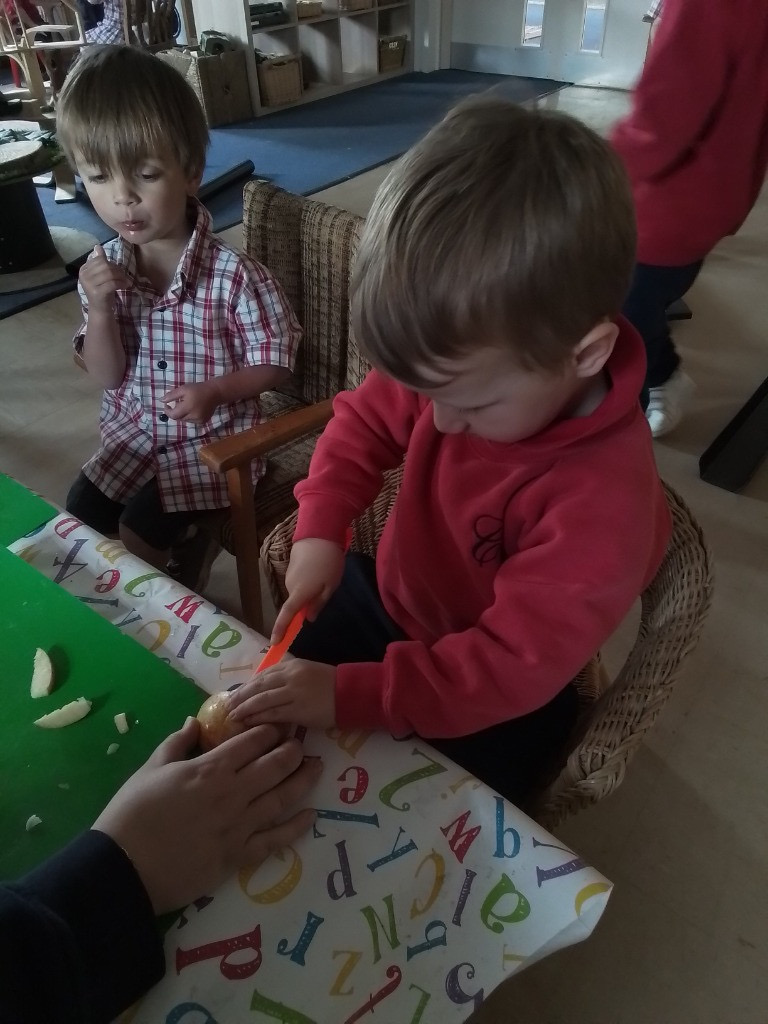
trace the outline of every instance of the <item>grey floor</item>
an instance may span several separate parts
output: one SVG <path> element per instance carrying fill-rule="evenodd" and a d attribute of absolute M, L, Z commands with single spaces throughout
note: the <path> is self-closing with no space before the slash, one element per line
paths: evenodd
<path fill-rule="evenodd" d="M 559 835 L 617 884 L 603 920 L 589 941 L 558 953 L 499 987 L 473 1019 L 478 1024 L 513 1021 L 528 1024 L 766 1024 L 768 1020 L 768 729 L 768 628 L 768 466 L 763 467 L 743 493 L 735 496 L 699 481 L 696 458 L 768 373 L 768 198 L 765 194 L 739 235 L 718 246 L 689 296 L 695 318 L 677 327 L 677 340 L 698 391 L 688 417 L 675 433 L 655 445 L 661 474 L 688 500 L 704 527 L 716 559 L 716 597 L 706 633 L 671 702 L 634 761 L 619 793 L 564 825 Z M 70 335 L 78 319 L 77 297 L 71 293 L 0 322 L 0 468 L 59 503 L 82 460 L 93 450 L 97 437 L 98 388 L 71 361 Z M 552 101 L 604 131 L 625 106 L 624 94 L 571 88 Z M 364 214 L 386 169 L 378 169 L 325 192 L 324 199 Z M 216 567 L 214 594 L 227 608 L 238 609 L 231 560 L 222 557 Z M 631 620 L 610 647 L 615 664 L 629 640 Z M 239 241 L 238 228 L 226 234 Z"/>

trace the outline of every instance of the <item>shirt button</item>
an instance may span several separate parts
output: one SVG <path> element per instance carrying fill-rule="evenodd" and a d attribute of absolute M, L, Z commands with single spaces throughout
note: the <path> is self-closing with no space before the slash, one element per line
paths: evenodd
<path fill-rule="evenodd" d="M 159 413 L 159 419 L 163 422 L 167 422 L 169 418 L 167 414 L 163 413 Z"/>
<path fill-rule="evenodd" d="M 165 360 L 159 360 L 157 363 L 157 367 L 161 369 L 162 370 L 166 369 L 168 364 Z"/>
<path fill-rule="evenodd" d="M 157 454 L 160 455 L 165 455 L 167 451 L 167 450 L 166 446 L 158 446 L 156 450 Z"/>

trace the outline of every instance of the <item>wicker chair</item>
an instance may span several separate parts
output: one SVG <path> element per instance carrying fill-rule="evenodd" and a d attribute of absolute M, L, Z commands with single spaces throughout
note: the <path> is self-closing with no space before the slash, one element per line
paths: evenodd
<path fill-rule="evenodd" d="M 679 676 L 684 659 L 695 647 L 709 607 L 712 587 L 711 556 L 699 526 L 682 498 L 670 486 L 664 485 L 673 521 L 673 531 L 665 557 L 653 581 L 641 596 L 641 617 L 637 638 L 617 678 L 610 682 L 597 656 L 572 683 L 577 689 L 582 713 L 570 745 L 525 810 L 549 831 L 566 817 L 608 795 L 622 782 L 629 762 L 668 699 Z M 260 555 L 277 607 L 285 600 L 284 576 L 287 569 L 296 517 L 295 512 L 265 539 Z M 400 471 L 391 472 L 377 500 L 354 525 L 353 548 L 373 555 L 399 486 Z"/>
<path fill-rule="evenodd" d="M 331 416 L 331 398 L 342 389 L 356 387 L 368 371 L 353 345 L 349 355 L 349 279 L 362 225 L 361 217 L 285 192 L 266 182 L 249 182 L 244 189 L 244 250 L 268 267 L 282 286 L 304 330 L 296 371 L 288 387 L 263 396 L 262 404 L 267 420 L 256 428 L 203 447 L 199 456 L 208 467 L 226 475 L 231 514 L 222 521 L 220 536 L 222 545 L 236 556 L 243 619 L 257 630 L 263 626 L 258 552 L 265 535 L 296 506 L 292 488 L 305 476 L 318 431 Z M 250 464 L 255 457 L 267 457 L 267 472 L 253 493 Z"/>

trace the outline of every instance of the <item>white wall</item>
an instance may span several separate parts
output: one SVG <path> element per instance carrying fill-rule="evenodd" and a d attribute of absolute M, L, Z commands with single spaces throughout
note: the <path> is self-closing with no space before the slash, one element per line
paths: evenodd
<path fill-rule="evenodd" d="M 519 45 L 526 0 L 441 0 L 443 32 L 450 41 L 449 66 L 470 70 L 507 74 L 527 75 L 574 82 L 578 84 L 629 89 L 641 70 L 645 55 L 649 30 L 642 17 L 647 7 L 647 0 L 608 0 L 602 53 L 581 53 L 580 46 L 585 0 L 546 0 L 542 45 L 537 47 Z"/>

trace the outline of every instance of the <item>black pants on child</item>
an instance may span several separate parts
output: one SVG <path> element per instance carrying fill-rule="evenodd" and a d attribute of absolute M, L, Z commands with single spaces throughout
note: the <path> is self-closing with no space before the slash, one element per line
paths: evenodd
<path fill-rule="evenodd" d="M 156 478 L 152 479 L 124 504 L 110 499 L 81 472 L 69 491 L 66 502 L 67 511 L 78 518 L 81 522 L 107 537 L 118 536 L 120 524 L 124 525 L 149 545 L 161 551 L 168 549 L 183 537 L 187 528 L 200 520 L 204 513 L 192 511 L 164 512 Z"/>
<path fill-rule="evenodd" d="M 702 266 L 703 260 L 683 266 L 660 266 L 638 263 L 635 268 L 629 293 L 625 301 L 622 312 L 641 334 L 645 345 L 647 358 L 646 391 L 642 397 L 643 408 L 648 404 L 647 389 L 661 387 L 679 367 L 680 359 L 673 343 L 666 314 L 667 308 L 674 302 L 682 298 L 694 283 Z"/>
<path fill-rule="evenodd" d="M 565 742 L 575 723 L 578 708 L 575 688 L 568 684 L 550 703 L 529 714 L 463 737 L 447 738 L 421 737 L 436 749 L 516 804 L 523 803 Z M 355 662 L 380 662 L 389 643 L 408 638 L 385 612 L 377 587 L 374 560 L 367 556 L 350 552 L 347 556 L 342 582 L 314 623 L 306 622 L 291 648 L 291 653 L 298 657 L 334 665 Z M 461 665 L 456 665 L 456 672 L 461 673 Z"/>

